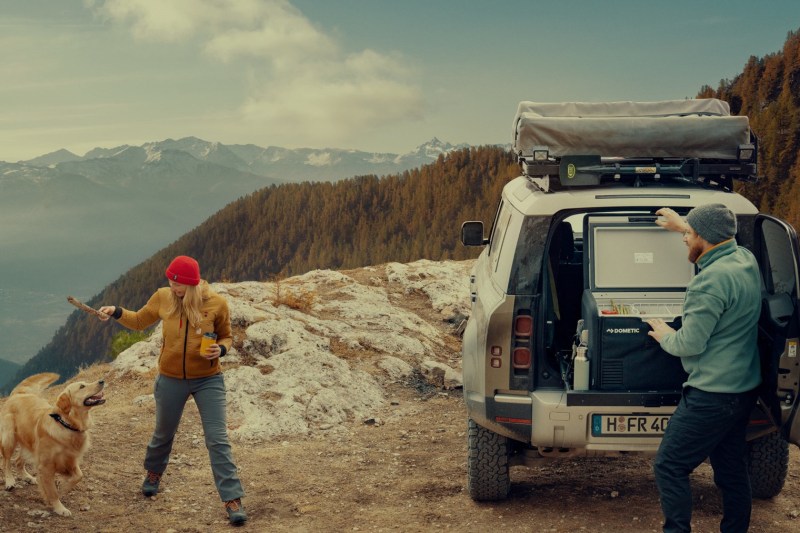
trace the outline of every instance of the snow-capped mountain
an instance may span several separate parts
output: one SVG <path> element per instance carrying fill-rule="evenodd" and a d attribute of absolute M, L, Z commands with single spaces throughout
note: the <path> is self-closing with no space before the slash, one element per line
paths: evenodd
<path fill-rule="evenodd" d="M 161 153 L 167 150 L 189 154 L 195 159 L 242 171 L 273 178 L 280 181 L 326 181 L 367 174 L 383 175 L 397 173 L 433 162 L 441 155 L 469 145 L 463 144 L 453 145 L 435 138 L 404 154 L 367 152 L 356 150 L 332 148 L 315 149 L 311 148 L 290 149 L 272 146 L 265 148 L 254 145 L 227 145 L 217 142 L 210 142 L 194 137 L 187 137 L 177 140 L 170 139 L 142 144 L 139 148 L 126 145 L 113 148 L 95 148 L 81 157 L 64 150 L 19 163 L 28 166 L 50 166 L 62 163 L 74 163 L 78 165 L 96 159 L 131 159 L 139 165 L 142 153 L 146 154 L 145 161 L 156 161 Z"/>
<path fill-rule="evenodd" d="M 28 165 L 35 166 L 51 166 L 59 163 L 79 160 L 83 158 L 65 149 L 61 149 L 38 157 L 24 162 Z"/>
<path fill-rule="evenodd" d="M 448 153 L 454 150 L 469 147 L 465 144 L 453 145 L 447 142 L 444 142 L 435 137 L 432 140 L 420 145 L 413 151 L 398 157 L 401 160 L 426 160 L 430 161 L 435 160 L 440 156 Z"/>

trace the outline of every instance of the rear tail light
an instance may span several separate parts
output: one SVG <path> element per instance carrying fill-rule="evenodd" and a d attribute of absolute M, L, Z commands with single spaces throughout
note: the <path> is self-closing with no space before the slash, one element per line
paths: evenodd
<path fill-rule="evenodd" d="M 535 346 L 534 337 L 536 327 L 532 313 L 533 301 L 518 297 L 511 324 L 510 343 L 507 364 L 511 367 L 508 371 L 510 388 L 514 390 L 531 390 L 533 375 L 533 369 L 536 364 L 533 359 L 533 351 Z"/>
<path fill-rule="evenodd" d="M 515 318 L 514 325 L 514 332 L 516 336 L 521 337 L 530 337 L 532 333 L 533 325 L 532 317 L 529 315 L 519 315 Z"/>
<path fill-rule="evenodd" d="M 515 369 L 525 369 L 530 368 L 531 364 L 531 353 L 529 349 L 524 347 L 519 347 L 514 349 L 512 357 L 512 364 Z"/>

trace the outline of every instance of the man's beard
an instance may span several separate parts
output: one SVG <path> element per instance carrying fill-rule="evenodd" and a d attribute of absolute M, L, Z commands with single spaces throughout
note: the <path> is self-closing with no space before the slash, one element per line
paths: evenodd
<path fill-rule="evenodd" d="M 703 247 L 700 243 L 695 243 L 695 246 L 689 247 L 688 256 L 689 261 L 694 264 L 703 253 Z"/>

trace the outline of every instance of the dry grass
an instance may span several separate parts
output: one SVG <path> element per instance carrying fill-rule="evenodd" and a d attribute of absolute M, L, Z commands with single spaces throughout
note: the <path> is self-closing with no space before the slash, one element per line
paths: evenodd
<path fill-rule="evenodd" d="M 330 340 L 330 351 L 336 356 L 345 360 L 358 360 L 367 358 L 377 352 L 374 351 L 368 351 L 363 348 L 358 348 L 352 347 L 341 339 L 332 337 Z"/>
<path fill-rule="evenodd" d="M 291 288 L 284 282 L 283 278 L 274 278 L 274 294 L 272 302 L 275 307 L 283 305 L 302 312 L 307 313 L 311 310 L 318 295 L 314 291 L 298 288 Z"/>

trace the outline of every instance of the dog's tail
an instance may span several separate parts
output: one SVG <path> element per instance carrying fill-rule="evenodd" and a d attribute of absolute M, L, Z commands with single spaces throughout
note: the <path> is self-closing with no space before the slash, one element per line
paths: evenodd
<path fill-rule="evenodd" d="M 60 378 L 59 374 L 47 372 L 49 373 L 41 373 L 30 376 L 22 381 L 11 391 L 10 395 L 19 394 L 38 394 L 44 390 Z"/>

